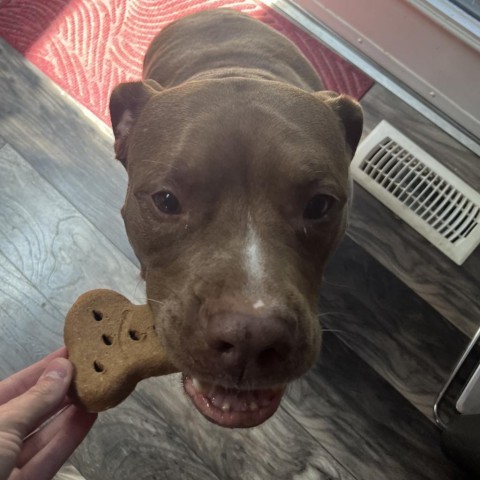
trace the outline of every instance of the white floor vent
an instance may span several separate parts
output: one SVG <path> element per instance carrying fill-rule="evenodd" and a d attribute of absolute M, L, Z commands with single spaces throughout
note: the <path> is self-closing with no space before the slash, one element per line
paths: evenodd
<path fill-rule="evenodd" d="M 361 185 L 457 264 L 461 265 L 480 243 L 480 195 L 418 146 L 385 121 L 382 121 L 362 142 L 358 148 L 352 164 L 353 177 Z"/>

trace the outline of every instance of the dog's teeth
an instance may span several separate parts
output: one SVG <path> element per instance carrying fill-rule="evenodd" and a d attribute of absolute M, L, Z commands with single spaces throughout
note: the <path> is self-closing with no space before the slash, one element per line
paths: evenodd
<path fill-rule="evenodd" d="M 226 412 L 230 411 L 230 407 L 231 408 L 229 403 L 228 402 L 224 402 L 221 408 L 222 410 L 222 411 Z"/>
<path fill-rule="evenodd" d="M 192 384 L 195 389 L 195 390 L 199 391 L 201 388 L 200 383 L 196 378 L 192 378 Z"/>
<path fill-rule="evenodd" d="M 192 378 L 192 384 L 195 390 L 201 393 L 205 393 L 205 389 L 201 382 L 197 379 L 196 378 Z"/>
<path fill-rule="evenodd" d="M 249 406 L 250 411 L 255 411 L 259 409 L 259 407 L 257 403 L 255 402 L 251 402 Z"/>

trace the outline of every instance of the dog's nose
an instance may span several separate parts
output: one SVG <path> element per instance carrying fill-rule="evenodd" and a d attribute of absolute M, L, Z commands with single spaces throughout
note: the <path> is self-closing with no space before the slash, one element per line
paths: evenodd
<path fill-rule="evenodd" d="M 265 375 L 271 369 L 277 368 L 287 360 L 293 348 L 293 337 L 286 321 L 276 318 L 268 318 L 250 316 L 238 314 L 223 314 L 214 316 L 209 319 L 207 330 L 207 343 L 220 367 L 234 376 L 242 375 L 247 369 L 251 372 L 261 372 Z"/>

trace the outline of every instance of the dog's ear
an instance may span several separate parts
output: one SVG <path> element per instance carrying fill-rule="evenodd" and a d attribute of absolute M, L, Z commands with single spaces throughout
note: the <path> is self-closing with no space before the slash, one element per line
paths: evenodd
<path fill-rule="evenodd" d="M 359 103 L 354 99 L 346 95 L 330 91 L 315 92 L 315 96 L 332 109 L 340 119 L 344 128 L 346 142 L 350 150 L 352 159 L 361 137 L 363 126 L 363 112 Z"/>
<path fill-rule="evenodd" d="M 150 99 L 163 88 L 153 80 L 149 79 L 141 82 L 122 83 L 115 88 L 111 94 L 109 107 L 112 126 L 115 138 L 115 146 L 114 146 L 116 158 L 127 168 L 127 156 L 128 136 L 140 113 L 143 108 Z"/>

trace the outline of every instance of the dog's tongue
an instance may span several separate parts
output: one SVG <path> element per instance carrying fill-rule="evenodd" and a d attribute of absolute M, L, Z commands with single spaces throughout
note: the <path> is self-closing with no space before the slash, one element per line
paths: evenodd
<path fill-rule="evenodd" d="M 209 420 L 223 427 L 236 428 L 247 428 L 256 426 L 262 423 L 275 413 L 279 405 L 284 392 L 284 387 L 260 390 L 244 390 L 228 389 L 198 381 L 184 375 L 184 389 L 198 410 Z"/>

